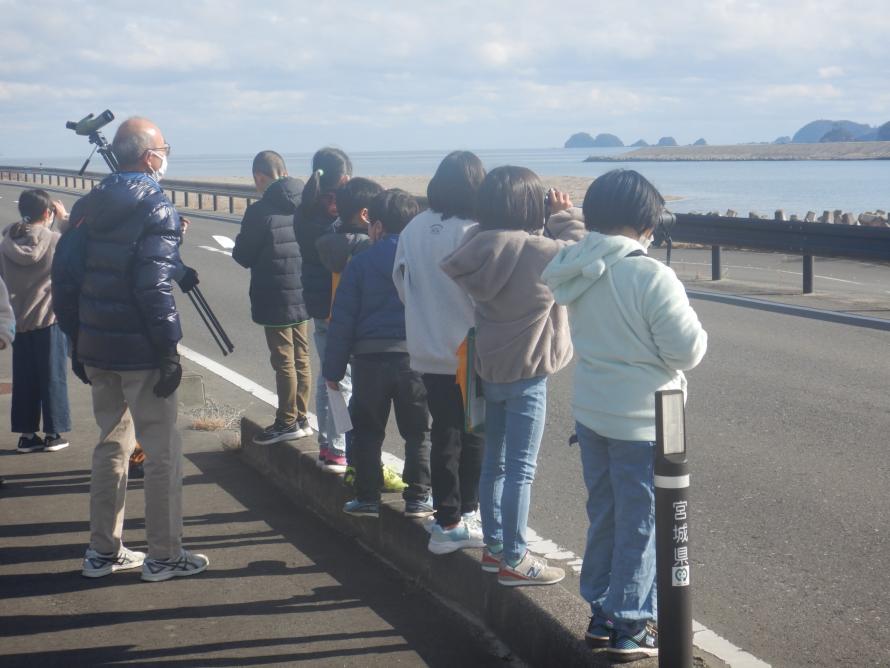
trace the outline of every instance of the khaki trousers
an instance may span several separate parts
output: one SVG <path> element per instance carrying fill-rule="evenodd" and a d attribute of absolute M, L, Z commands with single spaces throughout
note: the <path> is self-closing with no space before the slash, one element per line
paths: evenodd
<path fill-rule="evenodd" d="M 270 353 L 270 361 L 276 376 L 276 387 L 278 399 L 278 408 L 276 414 L 276 422 L 283 425 L 290 425 L 299 419 L 306 418 L 312 381 L 308 337 L 308 321 L 296 325 L 284 327 L 265 327 L 265 334 Z"/>
<path fill-rule="evenodd" d="M 90 498 L 91 547 L 101 553 L 116 553 L 120 550 L 123 526 L 128 475 L 128 460 L 138 441 L 145 452 L 144 474 L 145 518 L 148 556 L 154 559 L 167 559 L 180 556 L 182 534 L 182 441 L 176 425 L 178 405 L 177 392 L 165 399 L 156 397 L 152 389 L 160 377 L 159 370 L 116 371 L 85 367 L 91 383 L 94 414 L 100 433 L 100 440 L 93 453 Z"/>

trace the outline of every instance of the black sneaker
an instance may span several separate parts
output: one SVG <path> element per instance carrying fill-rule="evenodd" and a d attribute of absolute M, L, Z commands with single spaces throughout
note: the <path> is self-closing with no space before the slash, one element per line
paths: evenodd
<path fill-rule="evenodd" d="M 69 447 L 69 442 L 67 438 L 65 438 L 58 434 L 45 434 L 45 451 L 57 451 Z"/>
<path fill-rule="evenodd" d="M 35 434 L 30 437 L 20 436 L 18 441 L 17 452 L 21 454 L 42 451 L 46 448 L 46 444 L 42 438 Z"/>
<path fill-rule="evenodd" d="M 258 445 L 267 445 L 285 441 L 296 440 L 304 436 L 297 421 L 290 425 L 282 425 L 277 422 L 267 427 L 253 439 L 254 443 Z"/>
<path fill-rule="evenodd" d="M 599 616 L 592 616 L 585 635 L 585 640 L 588 646 L 593 649 L 599 649 L 608 647 L 610 643 L 611 635 L 613 628 L 612 622 Z"/>

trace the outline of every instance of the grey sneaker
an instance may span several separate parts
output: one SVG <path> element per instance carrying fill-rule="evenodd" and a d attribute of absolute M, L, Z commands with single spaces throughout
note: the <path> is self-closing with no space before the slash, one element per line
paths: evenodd
<path fill-rule="evenodd" d="M 69 443 L 68 439 L 58 434 L 45 434 L 45 446 L 44 450 L 49 452 L 61 450 L 68 447 Z"/>
<path fill-rule="evenodd" d="M 506 559 L 502 560 L 498 576 L 499 584 L 506 586 L 547 585 L 556 584 L 564 579 L 566 573 L 563 569 L 549 566 L 545 559 L 532 556 L 527 550 L 526 553 L 520 562 L 515 566 L 510 566 Z"/>
<path fill-rule="evenodd" d="M 168 580 L 177 577 L 183 577 L 197 574 L 206 570 L 209 564 L 209 560 L 205 555 L 192 553 L 182 548 L 179 558 L 164 560 L 146 558 L 142 566 L 142 573 L 141 580 L 155 582 Z"/>
<path fill-rule="evenodd" d="M 141 567 L 146 556 L 142 552 L 130 550 L 122 545 L 117 555 L 111 554 L 102 554 L 91 548 L 86 549 L 81 572 L 84 577 L 97 578 L 108 575 L 120 570 L 128 570 Z"/>
<path fill-rule="evenodd" d="M 276 421 L 254 437 L 253 442 L 258 445 L 268 445 L 280 442 L 298 440 L 306 435 L 300 430 L 297 421 L 290 425 L 282 425 Z"/>

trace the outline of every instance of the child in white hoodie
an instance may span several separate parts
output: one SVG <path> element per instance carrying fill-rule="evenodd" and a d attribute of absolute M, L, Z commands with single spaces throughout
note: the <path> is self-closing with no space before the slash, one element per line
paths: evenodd
<path fill-rule="evenodd" d="M 583 206 L 587 237 L 582 242 L 559 252 L 542 275 L 559 304 L 567 305 L 577 363 L 573 401 L 584 478 L 588 491 L 587 512 L 590 523 L 581 576 L 581 595 L 590 603 L 593 615 L 585 638 L 590 646 L 607 648 L 612 661 L 629 661 L 657 655 L 656 605 L 653 471 L 655 430 L 655 391 L 687 387 L 682 371 L 694 368 L 706 354 L 707 336 L 689 303 L 683 286 L 669 267 L 645 255 L 664 206 L 664 199 L 644 177 L 634 171 L 616 170 L 599 177 L 587 190 Z"/>
<path fill-rule="evenodd" d="M 483 382 L 486 409 L 485 446 L 480 483 L 480 507 L 485 545 L 481 568 L 498 574 L 498 583 L 508 586 L 555 584 L 564 578 L 564 571 L 528 553 L 526 535 L 531 489 L 545 422 L 547 378 L 567 365 L 573 356 L 565 309 L 555 304 L 550 290 L 541 281 L 541 272 L 561 248 L 585 234 L 578 210 L 572 208 L 568 196 L 551 190 L 551 210 L 560 211 L 545 223 L 545 190 L 538 177 L 526 168 L 507 166 L 490 171 L 478 191 L 476 213 L 479 225 L 469 230 L 457 250 L 442 261 L 442 269 L 473 299 L 476 330 L 476 369 Z"/>
<path fill-rule="evenodd" d="M 465 431 L 463 403 L 456 377 L 458 362 L 456 352 L 473 323 L 473 304 L 468 295 L 441 270 L 440 261 L 457 248 L 466 232 L 477 224 L 473 220 L 477 190 L 485 177 L 485 170 L 477 155 L 467 151 L 453 151 L 442 160 L 427 189 L 430 208 L 416 216 L 400 234 L 392 279 L 405 307 L 407 343 L 412 370 L 422 373 L 432 420 L 431 441 L 432 490 L 436 511 L 436 523 L 432 526 L 428 549 L 435 554 L 446 554 L 463 548 L 484 546 L 481 528 L 476 515 L 483 446 L 482 437 Z"/>

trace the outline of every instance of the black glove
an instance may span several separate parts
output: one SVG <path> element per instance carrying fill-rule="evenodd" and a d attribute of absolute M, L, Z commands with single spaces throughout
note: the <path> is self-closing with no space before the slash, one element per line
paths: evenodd
<path fill-rule="evenodd" d="M 182 368 L 180 364 L 180 358 L 178 354 L 172 353 L 162 357 L 159 361 L 160 378 L 152 390 L 157 397 L 166 398 L 172 395 L 176 390 L 181 382 L 182 374 Z"/>
<path fill-rule="evenodd" d="M 71 364 L 74 375 L 85 384 L 92 385 L 85 371 L 85 368 L 81 360 L 75 355 L 73 354 Z"/>
<path fill-rule="evenodd" d="M 193 268 L 184 266 L 184 272 L 182 277 L 177 281 L 182 291 L 186 293 L 193 289 L 197 285 L 199 284 L 198 272 Z"/>

